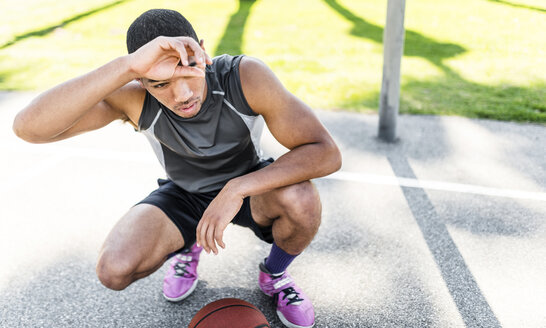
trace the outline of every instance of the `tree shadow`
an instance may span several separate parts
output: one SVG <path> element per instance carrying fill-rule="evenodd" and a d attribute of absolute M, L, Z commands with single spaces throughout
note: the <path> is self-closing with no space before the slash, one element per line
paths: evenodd
<path fill-rule="evenodd" d="M 485 326 L 490 327 L 502 327 L 491 308 L 457 246 L 451 237 L 444 221 L 438 214 L 434 206 L 424 190 L 420 188 L 401 187 L 410 209 L 432 254 L 453 299 L 466 326 L 471 327 Z M 416 178 L 414 173 L 406 157 L 402 154 L 394 154 L 388 159 L 396 176 L 403 177 Z"/>
<path fill-rule="evenodd" d="M 116 1 L 97 8 L 84 12 L 72 17 L 68 18 L 57 24 L 15 36 L 13 39 L 0 46 L 0 50 L 7 48 L 19 42 L 28 38 L 35 37 L 41 37 L 52 33 L 55 29 L 64 27 L 69 24 L 104 10 L 111 8 L 120 4 L 127 0 L 118 0 Z"/>
<path fill-rule="evenodd" d="M 400 187 L 415 221 L 441 274 L 447 288 L 466 326 L 500 327 L 500 323 L 484 295 L 479 283 L 449 232 L 448 227 L 454 226 L 480 236 L 507 236 L 531 239 L 544 225 L 541 219 L 541 212 L 511 199 L 501 200 L 485 196 L 448 194 L 434 191 L 432 200 L 428 191 L 420 188 Z M 345 156 L 360 163 L 344 163 L 346 171 L 362 170 L 365 161 L 376 156 L 387 158 L 395 175 L 399 177 L 418 179 L 408 159 L 419 161 L 441 159 L 450 154 L 450 148 L 439 118 L 432 116 L 430 124 L 421 124 L 425 119 L 415 116 L 402 119 L 404 137 L 398 142 L 393 144 L 377 141 L 374 137 L 376 116 L 361 116 L 350 113 L 318 113 L 332 133 Z M 373 257 L 378 247 L 384 252 L 383 245 L 390 245 L 366 228 L 374 219 L 375 212 L 373 206 L 359 205 L 366 201 L 373 202 L 365 193 L 357 191 L 361 186 L 351 187 L 349 182 L 328 180 L 318 183 L 321 194 L 329 202 L 324 205 L 325 215 L 321 229 L 326 229 L 328 238 L 320 233 L 310 247 L 311 251 L 330 254 L 338 249 L 358 249 L 368 257 Z M 376 187 L 373 192 L 382 195 L 383 187 Z M 429 147 L 438 142 L 440 147 Z"/>
<path fill-rule="evenodd" d="M 465 48 L 459 45 L 452 43 L 444 43 L 436 41 L 416 32 L 406 29 L 405 33 L 404 56 L 410 56 L 421 57 L 430 61 L 435 64 L 439 64 L 442 60 L 456 56 L 465 52 Z M 369 22 L 362 18 L 354 14 L 349 10 L 341 5 L 335 0 L 324 0 L 329 6 L 353 24 L 351 31 L 351 35 L 372 40 L 382 45 L 383 39 L 383 34 L 384 28 Z"/>
<path fill-rule="evenodd" d="M 546 225 L 542 217 L 543 213 L 528 207 L 527 203 L 532 203 L 532 201 L 525 202 L 509 199 L 500 202 L 496 199 L 482 195 L 458 195 L 457 198 L 451 198 L 447 195 L 435 192 L 435 200 L 438 205 L 436 209 L 439 216 L 443 218 L 451 226 L 471 232 L 473 235 L 490 236 L 505 236 L 531 238 Z"/>
<path fill-rule="evenodd" d="M 426 80 L 410 79 L 401 85 L 400 112 L 409 114 L 458 115 L 472 118 L 493 119 L 505 121 L 546 123 L 546 98 L 544 92 L 546 84 L 542 83 L 528 87 L 505 84 L 499 86 L 482 84 L 465 80 L 444 66 L 448 73 L 444 76 Z M 351 104 L 358 103 L 374 108 L 378 108 L 379 92 L 372 93 L 350 101 Z M 498 114 L 502 111 L 502 115 Z"/>
<path fill-rule="evenodd" d="M 425 59 L 444 73 L 442 77 L 425 80 L 411 79 L 401 85 L 401 95 L 400 113 L 458 115 L 477 118 L 492 118 L 499 119 L 499 110 L 503 110 L 501 120 L 528 122 L 546 122 L 546 100 L 543 92 L 545 85 L 540 84 L 532 87 L 522 87 L 511 85 L 493 86 L 485 85 L 465 80 L 456 72 L 444 63 L 445 60 L 467 52 L 464 47 L 456 44 L 439 42 L 410 30 L 406 30 L 404 49 L 404 56 L 417 57 Z M 354 14 L 335 0 L 323 0 L 331 7 L 353 24 L 352 35 L 382 43 L 383 27 L 370 23 Z M 363 105 L 367 107 L 378 108 L 379 104 L 379 91 L 371 94 L 345 102 L 342 106 L 356 106 Z M 442 104 L 442 108 L 438 108 L 438 104 Z"/>
<path fill-rule="evenodd" d="M 488 1 L 497 3 L 514 7 L 518 8 L 522 8 L 536 11 L 544 13 L 546 13 L 546 9 L 522 4 L 513 3 L 508 1 L 502 0 L 488 0 Z"/>
<path fill-rule="evenodd" d="M 215 287 L 219 281 L 209 282 L 205 279 L 201 279 L 194 293 L 183 301 L 175 303 L 166 301 L 161 293 L 162 279 L 166 266 L 150 276 L 134 283 L 122 291 L 110 290 L 101 285 L 96 276 L 94 260 L 69 255 L 40 270 L 27 269 L 24 275 L 18 275 L 11 280 L 7 288 L 0 290 L 0 327 L 169 327 L 173 326 L 186 327 L 197 312 L 205 305 L 215 300 L 234 297 L 249 301 L 260 309 L 274 328 L 283 326 L 275 312 L 272 299 L 264 295 L 257 287 L 235 286 L 229 282 L 229 274 L 223 276 L 228 282 L 226 287 Z M 214 274 L 221 275 L 228 272 L 220 272 Z"/>
<path fill-rule="evenodd" d="M 231 16 L 229 21 L 217 47 L 213 53 L 216 55 L 226 54 L 237 55 L 242 53 L 242 39 L 245 27 L 251 8 L 257 2 L 254 0 L 239 0 L 239 7 L 236 13 Z"/>
<path fill-rule="evenodd" d="M 334 264 L 327 258 L 339 256 L 337 267 L 354 280 L 349 281 L 348 285 L 359 286 L 363 284 L 369 289 L 374 289 L 371 295 L 366 292 L 358 293 L 358 298 L 363 300 L 364 305 L 355 318 L 359 323 L 358 327 L 373 327 L 380 323 L 382 327 L 420 327 L 445 326 L 444 318 L 438 316 L 438 304 L 431 302 L 431 286 L 424 283 L 431 276 L 423 275 L 423 262 L 414 261 L 413 257 L 423 253 L 418 243 L 392 232 L 385 232 L 385 225 L 376 221 L 383 220 L 392 221 L 394 231 L 414 235 L 411 231 L 403 228 L 412 219 L 400 218 L 395 214 L 402 214 L 395 204 L 390 204 L 390 208 L 377 213 L 378 199 L 382 198 L 386 205 L 390 200 L 386 194 L 392 194 L 391 187 L 379 187 L 364 191 L 361 185 L 351 182 L 328 180 L 318 180 L 317 184 L 324 199 L 328 199 L 320 232 L 307 250 L 307 256 Z M 408 205 L 432 254 L 432 259 L 438 268 L 454 302 L 468 327 L 501 327 L 486 301 L 457 247 L 451 238 L 443 221 L 435 214 L 431 204 L 422 190 L 403 190 L 404 196 L 408 197 Z M 358 250 L 358 259 L 351 260 L 349 265 L 344 264 L 347 258 L 351 258 L 353 250 Z M 375 299 L 372 294 L 393 293 L 390 297 Z M 393 170 L 405 169 L 404 165 L 395 164 Z M 357 292 L 343 291 L 339 287 L 340 292 L 354 296 Z M 389 298 L 388 304 L 380 304 L 385 298 Z M 377 281 L 375 277 L 379 273 L 383 278 Z M 337 279 L 348 279 L 341 274 Z M 376 194 L 378 198 L 374 198 L 371 194 Z M 407 171 L 397 173 L 409 174 Z"/>
<path fill-rule="evenodd" d="M 317 111 L 319 118 L 330 132 L 341 150 L 343 156 L 352 159 L 343 163 L 343 170 L 350 171 L 362 171 L 362 165 L 370 154 L 387 158 L 391 153 L 402 152 L 413 160 L 432 162 L 443 160 L 451 154 L 450 141 L 442 126 L 442 118 L 435 116 L 429 117 L 425 120 L 416 116 L 405 116 L 399 121 L 400 131 L 400 139 L 393 143 L 383 142 L 377 137 L 378 116 L 374 115 L 362 115 L 355 113 L 323 111 Z M 434 140 L 433 147 L 431 147 L 431 140 Z"/>

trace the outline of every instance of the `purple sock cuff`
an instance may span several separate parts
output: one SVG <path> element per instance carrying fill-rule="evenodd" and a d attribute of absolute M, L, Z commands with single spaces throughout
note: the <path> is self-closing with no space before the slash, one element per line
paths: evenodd
<path fill-rule="evenodd" d="M 273 274 L 280 273 L 284 272 L 291 263 L 299 255 L 291 255 L 287 253 L 276 245 L 276 243 L 273 243 L 270 254 L 265 261 L 265 265 L 268 270 Z"/>

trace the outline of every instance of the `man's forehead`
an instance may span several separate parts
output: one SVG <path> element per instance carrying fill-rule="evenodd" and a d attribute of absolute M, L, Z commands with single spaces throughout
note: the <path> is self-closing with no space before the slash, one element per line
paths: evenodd
<path fill-rule="evenodd" d="M 204 74 L 205 70 L 199 67 L 194 67 L 196 68 L 192 68 L 192 70 L 198 69 L 202 72 L 198 73 L 194 72 L 196 71 L 190 72 L 186 71 L 184 75 L 184 73 L 180 74 L 176 74 L 172 77 L 168 79 L 162 80 L 158 80 L 150 79 L 143 77 L 142 76 L 141 81 L 151 84 L 158 83 L 165 83 L 170 82 L 175 79 L 182 78 L 193 78 L 197 77 L 204 78 Z"/>

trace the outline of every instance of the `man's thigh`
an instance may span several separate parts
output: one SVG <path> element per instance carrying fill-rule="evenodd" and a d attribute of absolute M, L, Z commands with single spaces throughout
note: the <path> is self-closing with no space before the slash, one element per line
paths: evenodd
<path fill-rule="evenodd" d="M 257 224 L 261 226 L 271 226 L 275 220 L 290 213 L 294 214 L 297 217 L 298 212 L 308 212 L 310 211 L 320 213 L 321 204 L 319 195 L 317 190 L 313 183 L 309 181 L 305 181 L 300 183 L 279 188 L 260 195 L 250 197 L 250 204 L 252 217 Z"/>
<path fill-rule="evenodd" d="M 146 204 L 138 204 L 130 209 L 117 223 L 113 228 L 107 237 L 101 250 L 101 254 L 105 253 L 116 258 L 120 261 L 128 261 L 137 266 L 150 267 L 165 259 L 167 255 L 183 247 L 184 241 L 180 232 L 176 226 L 163 211 L 154 205 Z"/>
<path fill-rule="evenodd" d="M 219 192 L 199 193 L 191 193 L 179 187 L 170 180 L 158 179 L 159 187 L 139 203 L 153 205 L 162 211 L 174 224 L 180 233 L 184 241 L 186 249 L 191 247 L 196 239 L 196 230 L 198 223 L 207 207 L 217 194 Z"/>

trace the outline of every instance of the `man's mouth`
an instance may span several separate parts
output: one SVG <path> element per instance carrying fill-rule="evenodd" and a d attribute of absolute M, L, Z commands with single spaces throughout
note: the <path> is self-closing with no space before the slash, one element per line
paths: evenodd
<path fill-rule="evenodd" d="M 193 101 L 189 104 L 184 104 L 176 107 L 176 110 L 184 112 L 188 112 L 194 110 L 196 106 L 198 103 L 198 99 Z"/>

